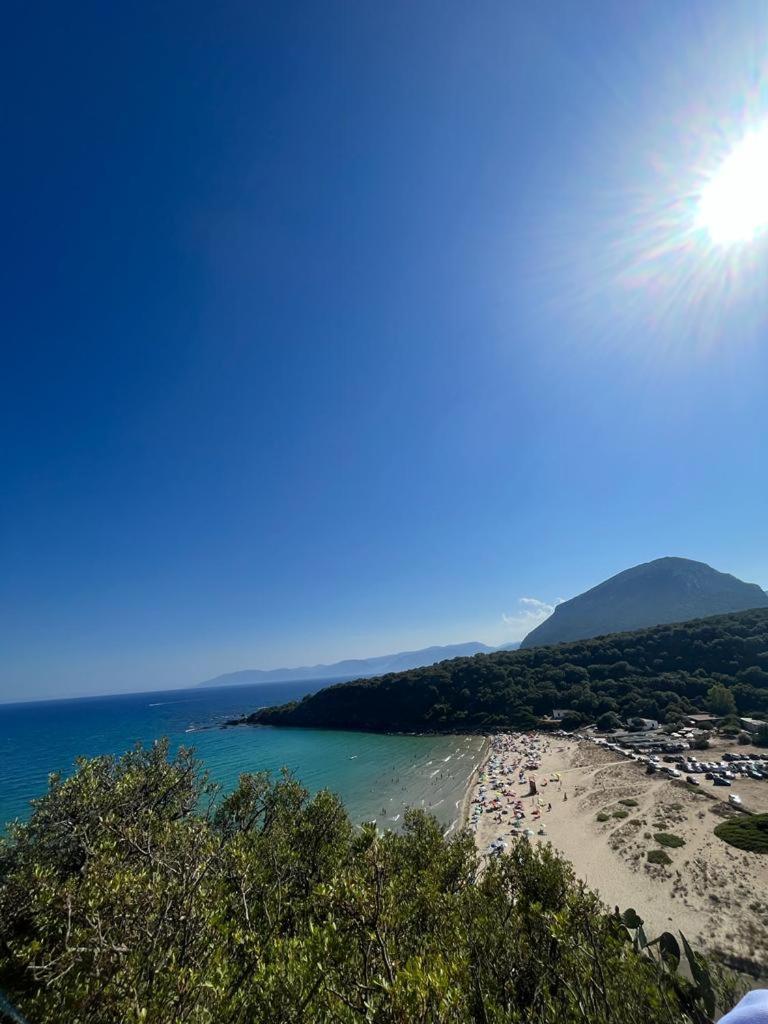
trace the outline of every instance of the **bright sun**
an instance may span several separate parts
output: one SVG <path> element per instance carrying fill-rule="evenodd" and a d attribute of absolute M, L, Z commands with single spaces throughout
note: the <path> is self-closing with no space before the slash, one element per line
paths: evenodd
<path fill-rule="evenodd" d="M 738 143 L 710 178 L 699 194 L 697 224 L 706 230 L 714 244 L 727 245 L 750 240 L 768 226 L 768 123 L 759 129 L 749 133 Z"/>

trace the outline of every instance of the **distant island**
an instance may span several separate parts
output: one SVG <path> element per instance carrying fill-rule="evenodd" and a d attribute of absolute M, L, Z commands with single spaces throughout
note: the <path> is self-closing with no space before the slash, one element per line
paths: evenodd
<path fill-rule="evenodd" d="M 401 671 L 431 665 L 444 660 L 459 657 L 468 657 L 475 654 L 517 649 L 520 643 L 514 642 L 494 648 L 478 642 L 469 642 L 451 645 L 434 646 L 414 651 L 409 651 L 362 659 L 350 659 L 328 664 L 267 670 L 249 669 L 227 673 L 197 684 L 202 687 L 248 685 L 259 683 L 292 681 L 321 680 L 344 678 L 354 679 Z"/>
<path fill-rule="evenodd" d="M 609 714 L 674 722 L 702 709 L 723 716 L 740 714 L 768 719 L 768 609 L 758 609 L 556 645 L 452 659 L 433 666 L 327 687 L 297 702 L 261 709 L 241 721 L 261 725 L 306 726 L 375 731 L 458 732 L 530 729 L 545 722 L 555 712 L 574 728 Z"/>
<path fill-rule="evenodd" d="M 744 582 L 732 575 L 717 571 L 705 563 L 677 557 L 664 557 L 627 569 L 580 595 L 557 605 L 552 615 L 530 632 L 522 641 L 521 648 L 565 642 L 673 622 L 681 622 L 703 617 L 768 606 L 768 595 L 758 585 Z"/>

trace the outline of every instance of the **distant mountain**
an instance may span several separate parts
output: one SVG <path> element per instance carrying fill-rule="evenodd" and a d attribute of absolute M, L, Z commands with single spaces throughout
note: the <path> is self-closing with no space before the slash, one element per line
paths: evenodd
<path fill-rule="evenodd" d="M 217 686 L 247 685 L 257 683 L 310 680 L 326 680 L 334 678 L 358 678 L 380 675 L 432 665 L 437 662 L 460 657 L 468 657 L 480 653 L 489 653 L 499 650 L 513 650 L 519 647 L 519 643 L 510 643 L 498 648 L 493 648 L 478 642 L 469 642 L 460 644 L 430 647 L 415 651 L 403 652 L 364 659 L 351 659 L 329 664 L 268 670 L 248 669 L 224 674 L 197 684 L 202 687 Z"/>
<path fill-rule="evenodd" d="M 626 570 L 578 596 L 557 605 L 552 615 L 528 634 L 520 646 L 524 648 L 566 642 L 647 627 L 768 606 L 768 595 L 758 585 L 744 582 L 729 574 L 720 572 L 701 562 L 675 557 L 664 557 Z"/>

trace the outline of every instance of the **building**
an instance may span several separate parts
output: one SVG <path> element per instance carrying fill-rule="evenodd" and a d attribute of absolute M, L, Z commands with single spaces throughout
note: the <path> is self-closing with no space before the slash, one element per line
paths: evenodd
<path fill-rule="evenodd" d="M 757 733 L 760 727 L 766 724 L 765 722 L 750 718 L 740 718 L 739 721 L 743 729 L 751 733 Z"/>
<path fill-rule="evenodd" d="M 629 724 L 635 729 L 639 731 L 652 731 L 659 728 L 659 723 L 655 720 L 635 717 L 630 720 Z"/>
<path fill-rule="evenodd" d="M 567 716 L 573 713 L 570 709 L 555 709 L 552 713 L 552 719 L 559 721 L 563 720 Z"/>
<path fill-rule="evenodd" d="M 708 713 L 697 713 L 687 716 L 684 720 L 686 725 L 693 727 L 703 728 L 714 727 L 720 719 L 718 717 Z"/>

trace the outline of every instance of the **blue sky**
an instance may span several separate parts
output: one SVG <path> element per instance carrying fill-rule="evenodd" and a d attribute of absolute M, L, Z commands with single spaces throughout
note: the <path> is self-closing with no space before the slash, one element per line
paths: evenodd
<path fill-rule="evenodd" d="M 524 634 L 530 597 L 550 606 L 633 564 L 668 553 L 695 558 L 768 585 L 765 388 L 768 372 L 765 240 L 723 255 L 689 229 L 694 190 L 730 143 L 768 112 L 768 16 L 763 3 L 580 3 L 428 3 L 13 4 L 4 23 L 4 283 L 0 426 L 0 700 L 180 686 L 232 669 L 308 663 L 471 639 L 499 643 Z"/>

